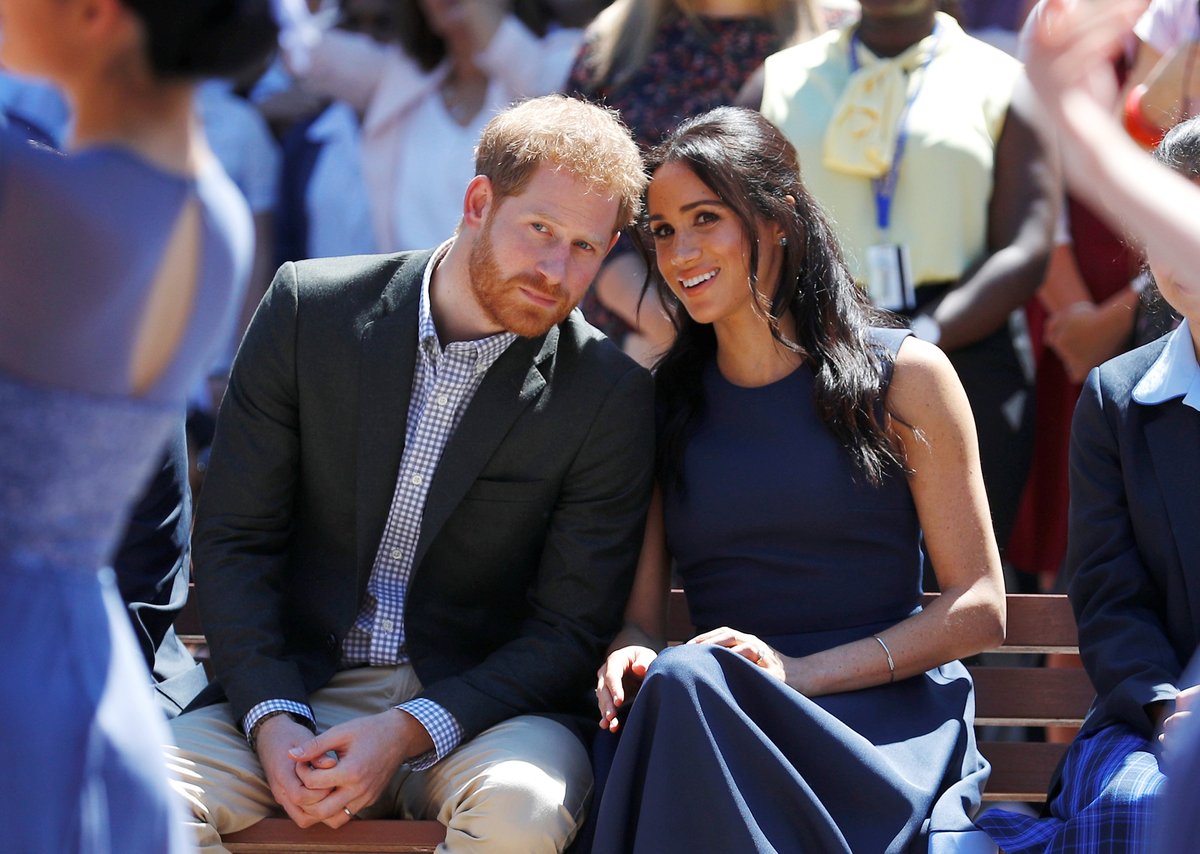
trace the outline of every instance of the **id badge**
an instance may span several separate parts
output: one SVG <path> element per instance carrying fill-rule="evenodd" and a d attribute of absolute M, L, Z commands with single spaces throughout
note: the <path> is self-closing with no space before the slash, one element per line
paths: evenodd
<path fill-rule="evenodd" d="M 915 307 L 915 294 L 908 246 L 903 244 L 876 244 L 867 248 L 867 288 L 870 299 L 878 307 L 892 311 L 908 310 Z"/>

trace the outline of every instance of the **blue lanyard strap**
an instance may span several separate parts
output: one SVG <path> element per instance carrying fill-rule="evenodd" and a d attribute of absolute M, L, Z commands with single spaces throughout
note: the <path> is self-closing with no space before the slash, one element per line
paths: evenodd
<path fill-rule="evenodd" d="M 897 122 L 897 135 L 892 162 L 887 173 L 881 178 L 871 179 L 875 197 L 877 225 L 881 231 L 887 231 L 890 225 L 891 205 L 898 182 L 900 166 L 906 149 L 908 134 L 908 119 L 911 108 L 919 93 L 924 81 L 926 70 L 935 57 L 941 36 L 941 23 L 936 20 L 932 34 L 934 40 L 928 56 L 916 71 L 918 75 L 916 85 L 912 86 Z M 856 30 L 852 36 L 850 47 L 850 61 L 851 75 L 860 69 L 856 49 L 860 41 Z"/>

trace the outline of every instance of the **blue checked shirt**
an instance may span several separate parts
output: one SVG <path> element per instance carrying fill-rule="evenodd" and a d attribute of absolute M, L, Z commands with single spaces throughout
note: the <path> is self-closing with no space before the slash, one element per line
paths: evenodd
<path fill-rule="evenodd" d="M 343 642 L 342 666 L 390 666 L 407 662 L 403 615 L 427 493 L 446 445 L 488 370 L 517 337 L 511 333 L 500 333 L 478 341 L 453 342 L 442 349 L 432 318 L 429 295 L 432 272 L 450 246 L 448 242 L 438 249 L 424 272 L 419 305 L 419 344 L 414 369 L 406 430 L 406 442 L 389 514 L 374 562 L 363 605 Z M 435 749 L 408 762 L 416 771 L 433 765 L 460 744 L 464 732 L 454 716 L 435 702 L 417 697 L 396 707 L 411 714 L 427 729 Z M 291 711 L 316 721 L 310 706 L 287 700 L 269 700 L 255 706 L 244 718 L 244 731 L 250 734 L 258 720 L 272 711 Z"/>

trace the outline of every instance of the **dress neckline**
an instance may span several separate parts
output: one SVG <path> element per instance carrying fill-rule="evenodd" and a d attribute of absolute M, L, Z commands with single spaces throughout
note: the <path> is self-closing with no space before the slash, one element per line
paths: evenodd
<path fill-rule="evenodd" d="M 808 361 L 803 361 L 792 370 L 777 379 L 764 384 L 749 386 L 738 384 L 728 379 L 721 370 L 715 358 L 709 363 L 709 371 L 719 384 L 733 390 L 746 393 L 760 392 L 779 387 L 796 379 L 800 373 L 808 367 Z"/>

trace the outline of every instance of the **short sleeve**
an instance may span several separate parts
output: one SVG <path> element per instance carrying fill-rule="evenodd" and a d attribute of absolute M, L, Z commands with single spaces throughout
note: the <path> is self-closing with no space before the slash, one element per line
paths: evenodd
<path fill-rule="evenodd" d="M 1196 3 L 1191 0 L 1152 0 L 1150 5 L 1135 25 L 1134 32 L 1140 40 L 1163 55 L 1182 44 L 1185 40 L 1199 36 L 1200 24 Z"/>

